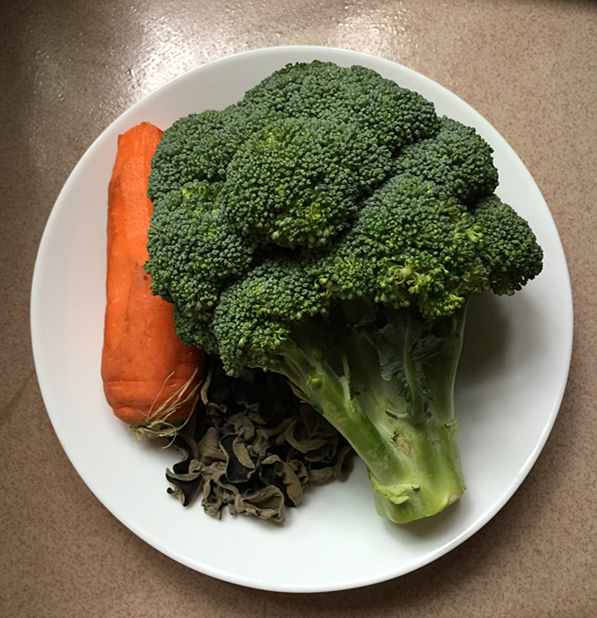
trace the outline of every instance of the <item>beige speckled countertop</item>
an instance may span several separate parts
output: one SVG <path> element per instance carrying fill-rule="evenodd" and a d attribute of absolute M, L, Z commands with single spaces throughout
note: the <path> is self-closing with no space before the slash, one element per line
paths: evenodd
<path fill-rule="evenodd" d="M 345 617 L 588 618 L 597 616 L 597 369 L 596 340 L 597 274 L 595 181 L 597 162 L 597 3 L 559 0 L 427 0 L 195 0 L 109 0 L 91 3 L 79 0 L 0 0 L 0 117 L 2 121 L 0 156 L 0 269 L 3 288 L 0 303 L 0 616 L 25 618 L 117 617 Z M 553 214 L 568 259 L 575 304 L 575 339 L 569 381 L 556 425 L 534 468 L 511 500 L 481 531 L 441 559 L 396 580 L 342 593 L 293 595 L 246 589 L 205 576 L 168 559 L 134 535 L 105 509 L 77 475 L 55 436 L 40 395 L 30 346 L 29 305 L 34 259 L 47 219 L 64 182 L 93 140 L 128 107 L 166 81 L 191 68 L 232 53 L 262 47 L 296 44 L 324 45 L 362 51 L 399 62 L 442 84 L 473 106 L 506 138 L 533 175 Z"/>

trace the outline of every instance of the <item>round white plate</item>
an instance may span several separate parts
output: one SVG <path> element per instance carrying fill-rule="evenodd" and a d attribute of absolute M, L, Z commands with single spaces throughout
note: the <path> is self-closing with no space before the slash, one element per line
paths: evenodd
<path fill-rule="evenodd" d="M 452 93 L 418 73 L 383 59 L 349 51 L 315 47 L 283 47 L 250 51 L 209 63 L 174 79 L 132 107 L 105 130 L 78 163 L 64 187 L 51 214 L 39 250 L 32 287 L 31 322 L 34 357 L 42 394 L 57 436 L 80 476 L 102 503 L 129 529 L 161 552 L 194 569 L 220 579 L 255 588 L 292 592 L 314 592 L 353 588 L 394 578 L 431 562 L 468 539 L 495 515 L 522 483 L 547 440 L 557 414 L 567 380 L 572 340 L 573 316 L 568 271 L 560 240 L 546 203 L 526 168 L 502 137 L 477 112 Z M 456 392 L 456 404 L 463 463 L 469 489 L 457 504 L 435 517 L 401 527 L 377 516 L 365 470 L 359 464 L 348 481 L 312 489 L 301 507 L 290 511 L 284 527 L 226 513 L 220 522 L 206 515 L 198 501 L 187 510 L 166 493 L 165 469 L 179 459 L 176 450 L 161 450 L 147 441 L 132 442 L 128 428 L 114 417 L 103 396 L 100 367 L 105 299 L 106 210 L 107 188 L 116 152 L 117 136 L 141 121 L 149 121 L 164 129 L 181 116 L 211 108 L 221 108 L 240 99 L 245 91 L 286 63 L 316 59 L 367 66 L 434 101 L 438 111 L 475 127 L 495 149 L 495 160 L 500 173 L 499 195 L 529 220 L 545 252 L 545 271 L 512 299 L 485 295 L 472 302 Z"/>

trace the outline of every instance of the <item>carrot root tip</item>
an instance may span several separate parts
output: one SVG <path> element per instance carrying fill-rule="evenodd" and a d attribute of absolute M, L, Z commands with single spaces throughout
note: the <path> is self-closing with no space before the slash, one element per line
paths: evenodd
<path fill-rule="evenodd" d="M 164 448 L 168 447 L 179 432 L 189 421 L 199 400 L 201 383 L 200 381 L 190 388 L 196 379 L 199 368 L 197 367 L 187 382 L 155 410 L 151 409 L 147 420 L 142 423 L 133 423 L 128 426 L 134 436 L 133 441 L 143 438 L 153 439 L 164 438 L 171 438 L 171 440 Z M 185 419 L 181 422 L 173 422 L 169 420 L 181 407 L 190 405 L 191 410 Z M 172 374 L 165 379 L 164 384 L 170 378 Z M 156 399 L 160 398 L 161 390 Z"/>

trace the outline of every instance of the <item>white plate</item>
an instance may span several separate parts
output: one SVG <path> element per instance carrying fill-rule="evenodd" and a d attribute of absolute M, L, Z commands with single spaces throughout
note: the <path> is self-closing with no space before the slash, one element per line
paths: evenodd
<path fill-rule="evenodd" d="M 313 592 L 353 588 L 398 577 L 433 561 L 465 541 L 499 511 L 523 481 L 544 446 L 558 412 L 567 379 L 572 341 L 573 314 L 568 271 L 560 239 L 545 201 L 526 168 L 502 137 L 475 111 L 449 91 L 413 71 L 386 60 L 349 51 L 314 47 L 280 47 L 246 52 L 209 63 L 174 79 L 129 109 L 102 134 L 82 158 L 66 183 L 52 211 L 40 247 L 33 280 L 31 315 L 33 349 L 41 391 L 56 433 L 76 470 L 100 501 L 129 529 L 164 554 L 202 573 L 250 587 L 287 592 Z M 513 298 L 482 296 L 471 307 L 456 397 L 462 455 L 468 490 L 458 503 L 438 516 L 405 526 L 396 526 L 377 516 L 365 471 L 360 464 L 346 483 L 337 483 L 310 491 L 303 506 L 291 511 L 283 528 L 243 517 L 214 520 L 204 513 L 198 501 L 187 510 L 166 493 L 165 469 L 179 459 L 175 451 L 163 451 L 144 441 L 133 443 L 127 427 L 113 416 L 103 397 L 100 368 L 104 313 L 106 200 L 108 183 L 116 153 L 117 135 L 144 120 L 165 128 L 180 116 L 210 108 L 220 108 L 240 99 L 246 90 L 286 63 L 315 59 L 367 66 L 436 102 L 437 110 L 474 127 L 493 145 L 501 179 L 498 194 L 530 221 L 546 254 L 544 272 Z"/>

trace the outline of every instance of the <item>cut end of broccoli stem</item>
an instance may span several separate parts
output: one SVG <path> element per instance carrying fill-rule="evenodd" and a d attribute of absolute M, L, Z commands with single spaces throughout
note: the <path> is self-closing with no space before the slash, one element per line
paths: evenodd
<path fill-rule="evenodd" d="M 438 495 L 421 496 L 421 486 L 415 485 L 391 488 L 392 496 L 384 497 L 386 488 L 381 488 L 371 479 L 374 490 L 373 494 L 378 515 L 398 524 L 404 524 L 440 513 L 442 511 L 459 500 L 466 488 L 459 478 L 454 477 L 454 493 L 448 493 L 444 491 Z"/>

